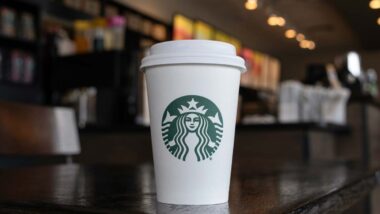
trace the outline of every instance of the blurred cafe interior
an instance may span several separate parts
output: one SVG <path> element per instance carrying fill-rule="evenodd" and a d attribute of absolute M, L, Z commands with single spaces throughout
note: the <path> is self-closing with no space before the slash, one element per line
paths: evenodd
<path fill-rule="evenodd" d="M 380 0 L 190 0 L 44 0 L 0 0 L 0 213 L 9 213 L 267 213 L 380 213 L 380 102 L 379 87 L 380 63 Z M 181 208 L 156 203 L 154 173 L 147 91 L 144 74 L 139 68 L 142 59 L 152 45 L 163 41 L 191 39 L 214 40 L 229 43 L 235 47 L 237 54 L 245 60 L 247 71 L 241 75 L 230 188 L 230 201 L 224 206 L 189 207 Z"/>

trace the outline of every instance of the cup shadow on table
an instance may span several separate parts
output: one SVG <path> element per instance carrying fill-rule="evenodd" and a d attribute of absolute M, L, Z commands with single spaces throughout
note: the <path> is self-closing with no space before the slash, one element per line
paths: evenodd
<path fill-rule="evenodd" d="M 202 214 L 229 214 L 229 204 L 227 203 L 212 205 L 180 205 L 166 204 L 158 202 L 156 202 L 156 210 L 158 214 L 195 214 L 193 213 Z"/>

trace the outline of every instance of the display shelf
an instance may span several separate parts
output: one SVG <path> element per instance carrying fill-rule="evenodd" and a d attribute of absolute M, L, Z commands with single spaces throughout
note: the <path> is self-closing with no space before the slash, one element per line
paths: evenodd
<path fill-rule="evenodd" d="M 19 102 L 34 103 L 38 104 L 44 102 L 44 94 L 42 90 L 38 87 L 31 85 L 19 85 L 4 83 L 0 83 L 0 96 L 2 100 L 5 100 Z"/>
<path fill-rule="evenodd" d="M 46 6 L 46 12 L 51 16 L 61 19 L 72 21 L 79 19 L 91 19 L 95 18 L 94 16 L 84 12 L 71 8 L 66 6 L 61 3 L 54 1 L 49 1 L 49 2 Z"/>
<path fill-rule="evenodd" d="M 143 39 L 147 39 L 153 41 L 154 43 L 163 42 L 159 40 L 158 40 L 155 38 L 149 35 L 147 35 L 143 33 L 130 29 L 126 28 L 126 37 L 127 39 L 132 36 L 133 37 L 135 37 Z"/>
<path fill-rule="evenodd" d="M 23 0 L 3 0 L 1 1 L 0 2 L 0 6 L 5 6 L 10 7 L 14 9 L 25 11 L 28 11 L 32 13 L 37 14 L 39 9 L 38 5 L 34 4 L 33 1 Z"/>
<path fill-rule="evenodd" d="M 11 49 L 13 48 L 25 50 L 34 51 L 38 48 L 38 42 L 36 41 L 30 41 L 22 39 L 15 37 L 11 37 L 3 35 L 0 34 L 0 47 L 3 48 L 7 48 Z"/>
<path fill-rule="evenodd" d="M 6 52 L 15 50 L 29 54 L 33 57 L 35 64 L 33 72 L 33 83 L 16 82 L 12 82 L 3 78 L 0 82 L 0 99 L 12 101 L 24 102 L 42 104 L 44 100 L 44 93 L 42 89 L 40 77 L 42 76 L 41 72 L 42 50 L 41 27 L 41 9 L 40 5 L 36 4 L 34 0 L 4 0 L 0 2 L 0 6 L 10 8 L 16 12 L 17 16 L 25 12 L 33 16 L 34 32 L 35 38 L 32 40 L 22 39 L 19 35 L 11 36 L 0 34 L 0 49 L 6 50 Z M 18 24 L 15 25 L 16 31 L 18 30 L 19 26 Z M 2 71 L 6 73 L 10 71 Z"/>
<path fill-rule="evenodd" d="M 9 89 L 13 88 L 18 87 L 21 89 L 33 89 L 38 88 L 38 85 L 34 83 L 17 82 L 13 82 L 8 80 L 0 79 L 0 85 L 6 87 L 10 88 Z"/>
<path fill-rule="evenodd" d="M 122 73 L 125 72 L 126 64 L 128 60 L 127 54 L 123 51 L 104 51 L 100 52 L 95 52 L 55 58 L 53 64 L 52 87 L 57 90 L 74 88 L 77 87 L 84 87 L 88 86 L 97 87 L 104 87 L 115 88 L 120 86 Z"/>

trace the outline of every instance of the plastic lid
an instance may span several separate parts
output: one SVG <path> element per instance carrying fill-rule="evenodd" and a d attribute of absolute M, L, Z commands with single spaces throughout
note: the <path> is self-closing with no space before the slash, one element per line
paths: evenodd
<path fill-rule="evenodd" d="M 245 61 L 240 57 L 236 56 L 236 51 L 234 46 L 230 44 L 222 42 L 206 40 L 179 40 L 175 41 L 162 42 L 152 46 L 149 50 L 147 55 L 143 58 L 141 67 L 142 71 L 149 67 L 161 65 L 178 64 L 208 64 L 232 66 L 238 68 L 242 72 L 246 72 Z"/>

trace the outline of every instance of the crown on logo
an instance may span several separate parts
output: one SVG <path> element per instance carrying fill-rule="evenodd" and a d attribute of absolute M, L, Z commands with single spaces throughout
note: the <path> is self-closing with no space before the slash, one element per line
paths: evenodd
<path fill-rule="evenodd" d="M 193 97 L 192 100 L 186 103 L 190 104 L 188 106 L 188 107 L 181 105 L 181 109 L 180 107 L 178 110 L 180 114 L 189 113 L 197 113 L 204 114 L 206 113 L 208 109 L 204 109 L 204 106 L 197 107 L 197 103 L 199 103 L 195 101 Z"/>

